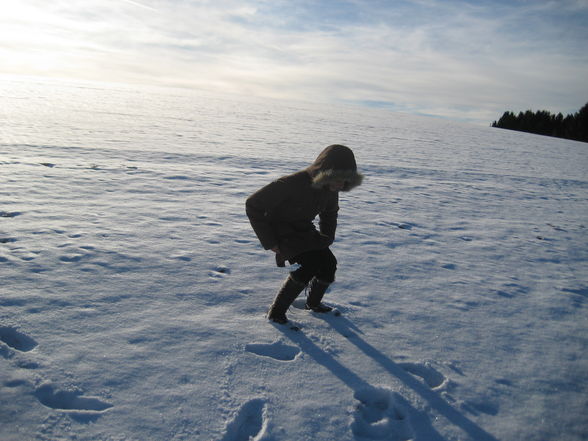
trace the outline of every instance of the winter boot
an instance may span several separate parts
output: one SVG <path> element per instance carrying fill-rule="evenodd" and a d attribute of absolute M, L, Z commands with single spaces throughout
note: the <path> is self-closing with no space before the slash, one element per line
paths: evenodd
<path fill-rule="evenodd" d="M 269 320 L 281 324 L 285 324 L 289 321 L 286 316 L 286 312 L 290 306 L 305 287 L 305 284 L 297 281 L 290 275 L 283 284 L 275 298 L 273 303 L 268 312 L 267 316 Z"/>
<path fill-rule="evenodd" d="M 305 309 L 313 311 L 319 313 L 324 313 L 332 311 L 332 308 L 321 303 L 321 301 L 330 283 L 319 280 L 315 276 L 312 280 L 310 284 L 310 288 L 309 292 L 305 306 Z"/>

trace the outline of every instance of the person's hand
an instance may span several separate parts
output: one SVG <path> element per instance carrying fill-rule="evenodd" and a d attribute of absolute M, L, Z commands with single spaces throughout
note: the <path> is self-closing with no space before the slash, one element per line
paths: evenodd
<path fill-rule="evenodd" d="M 333 238 L 323 233 L 321 233 L 317 231 L 317 243 L 320 248 L 326 248 L 332 245 L 333 241 Z"/>

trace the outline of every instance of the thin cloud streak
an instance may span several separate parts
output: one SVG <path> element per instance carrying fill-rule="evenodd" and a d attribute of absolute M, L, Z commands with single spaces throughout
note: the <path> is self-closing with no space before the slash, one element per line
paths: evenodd
<path fill-rule="evenodd" d="M 154 11 L 157 11 L 157 9 L 151 7 L 141 3 L 133 1 L 134 0 L 120 0 L 125 2 L 141 8 L 143 8 Z"/>
<path fill-rule="evenodd" d="M 567 113 L 578 109 L 588 98 L 588 87 L 583 79 L 588 77 L 588 58 L 583 47 L 588 38 L 583 19 L 588 18 L 588 2 L 579 0 L 523 2 L 485 2 L 421 0 L 390 2 L 378 0 L 295 2 L 277 0 L 196 2 L 172 0 L 121 0 L 55 1 L 23 0 L 0 17 L 0 56 L 7 61 L 0 69 L 4 73 L 174 85 L 297 100 L 385 105 L 395 110 L 489 123 L 504 111 L 540 107 Z"/>

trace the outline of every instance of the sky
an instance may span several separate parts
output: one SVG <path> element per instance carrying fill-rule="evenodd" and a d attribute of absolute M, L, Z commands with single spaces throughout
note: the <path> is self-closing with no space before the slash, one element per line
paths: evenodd
<path fill-rule="evenodd" d="M 485 124 L 499 118 L 505 110 L 547 110 L 566 114 L 578 111 L 588 100 L 588 0 L 339 0 L 18 0 L 0 0 L 0 75 L 23 77 L 39 76 L 57 78 L 171 86 L 311 102 L 360 105 Z"/>

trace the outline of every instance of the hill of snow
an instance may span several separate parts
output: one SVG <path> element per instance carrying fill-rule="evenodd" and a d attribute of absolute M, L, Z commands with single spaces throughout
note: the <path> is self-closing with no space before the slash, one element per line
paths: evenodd
<path fill-rule="evenodd" d="M 588 209 L 587 144 L 382 111 L 208 95 L 191 91 L 5 81 L 0 82 L 0 433 L 1 441 L 44 440 L 109 441 L 258 440 L 579 441 L 588 438 Z M 288 315 L 301 331 L 268 323 L 263 315 L 289 269 L 276 268 L 272 256 L 261 248 L 244 214 L 244 199 L 264 183 L 307 166 L 326 145 L 344 143 L 353 149 L 366 182 L 352 193 L 342 195 L 338 234 L 333 249 L 339 261 L 337 280 L 324 299 L 342 312 L 341 318 L 307 313 L 298 299 Z"/>

